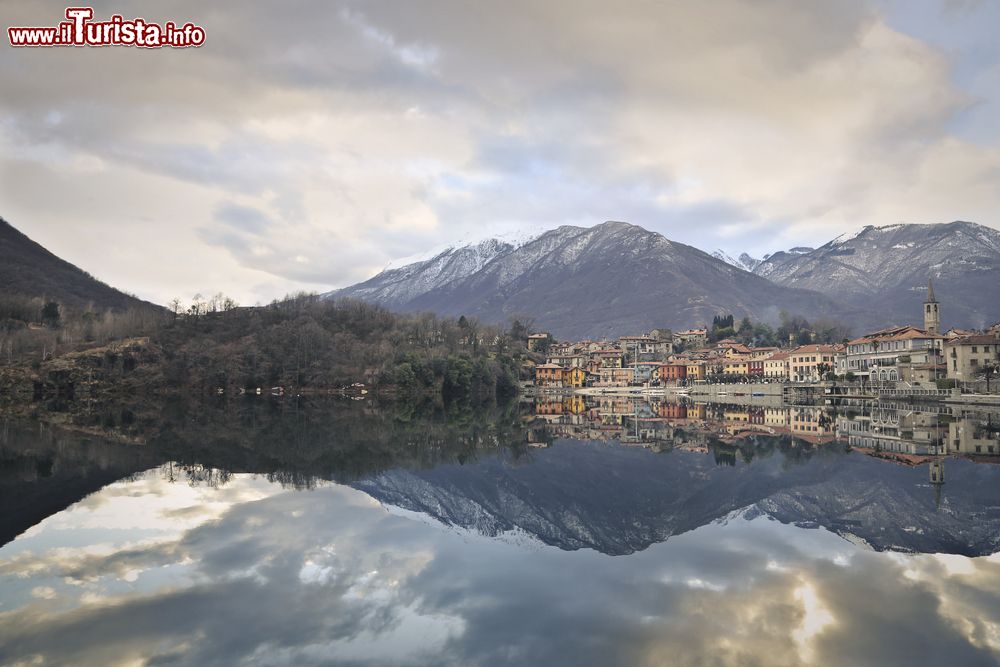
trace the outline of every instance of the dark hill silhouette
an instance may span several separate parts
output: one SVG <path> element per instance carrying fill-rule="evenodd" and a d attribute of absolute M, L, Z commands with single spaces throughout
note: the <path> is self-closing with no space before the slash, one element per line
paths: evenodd
<path fill-rule="evenodd" d="M 4 296 L 18 296 L 56 301 L 64 307 L 81 310 L 91 307 L 98 310 L 110 309 L 120 311 L 139 306 L 147 307 L 151 304 L 114 288 L 98 280 L 85 271 L 56 256 L 0 218 L 0 292 Z"/>

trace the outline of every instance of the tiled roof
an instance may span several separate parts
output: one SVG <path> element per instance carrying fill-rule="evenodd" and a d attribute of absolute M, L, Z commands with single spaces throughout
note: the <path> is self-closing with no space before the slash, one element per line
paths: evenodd
<path fill-rule="evenodd" d="M 874 332 L 853 340 L 848 343 L 849 345 L 876 342 L 905 340 L 930 338 L 935 339 L 941 339 L 945 337 L 930 333 L 912 326 L 906 326 L 904 327 L 895 327 Z"/>
<path fill-rule="evenodd" d="M 830 344 L 808 344 L 796 348 L 790 352 L 790 354 L 809 353 L 837 352 L 837 346 Z"/>
<path fill-rule="evenodd" d="M 964 345 L 983 345 L 1000 344 L 1000 336 L 991 334 L 979 334 L 977 335 L 971 335 L 945 342 L 949 346 Z"/>

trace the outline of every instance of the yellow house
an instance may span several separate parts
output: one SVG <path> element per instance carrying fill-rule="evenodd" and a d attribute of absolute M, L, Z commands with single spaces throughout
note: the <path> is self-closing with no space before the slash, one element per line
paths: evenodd
<path fill-rule="evenodd" d="M 794 382 L 814 382 L 822 380 L 823 372 L 828 372 L 834 370 L 834 356 L 837 350 L 835 346 L 831 345 L 810 344 L 798 347 L 790 352 L 788 365 L 789 379 Z"/>
<path fill-rule="evenodd" d="M 764 373 L 765 379 L 783 381 L 788 379 L 788 354 L 779 352 L 764 360 Z"/>
<path fill-rule="evenodd" d="M 687 365 L 686 377 L 689 381 L 694 380 L 705 380 L 705 364 L 703 363 L 692 363 Z"/>
<path fill-rule="evenodd" d="M 724 362 L 723 372 L 725 375 L 744 376 L 748 375 L 749 371 L 747 360 L 732 360 Z"/>
<path fill-rule="evenodd" d="M 564 374 L 564 381 L 566 386 L 577 388 L 585 386 L 586 380 L 588 374 L 587 371 L 579 367 L 574 367 Z"/>
<path fill-rule="evenodd" d="M 602 368 L 623 368 L 623 352 L 620 350 L 601 350 L 590 355 L 592 360 L 597 360 Z"/>

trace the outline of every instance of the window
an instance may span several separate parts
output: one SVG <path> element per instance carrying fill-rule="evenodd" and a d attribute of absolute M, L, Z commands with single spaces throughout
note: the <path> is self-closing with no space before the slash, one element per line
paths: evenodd
<path fill-rule="evenodd" d="M 972 353 L 978 353 L 978 347 L 976 346 L 972 346 Z"/>

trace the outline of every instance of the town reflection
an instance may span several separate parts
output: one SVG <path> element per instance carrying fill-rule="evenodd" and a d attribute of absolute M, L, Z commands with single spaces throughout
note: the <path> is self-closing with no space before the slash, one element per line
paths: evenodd
<path fill-rule="evenodd" d="M 805 406 L 774 406 L 716 403 L 701 403 L 667 399 L 656 401 L 624 396 L 590 396 L 575 395 L 556 399 L 548 398 L 536 401 L 534 414 L 538 421 L 530 434 L 533 439 L 558 437 L 588 440 L 615 440 L 625 444 L 645 446 L 660 451 L 676 447 L 704 451 L 710 443 L 732 443 L 752 436 L 793 437 L 809 444 L 823 444 L 837 439 L 833 412 L 825 408 Z"/>
<path fill-rule="evenodd" d="M 911 404 L 842 400 L 826 406 L 750 403 L 696 402 L 673 396 L 657 400 L 618 395 L 591 396 L 575 395 L 539 398 L 533 403 L 534 419 L 528 433 L 529 443 L 539 446 L 561 437 L 584 440 L 615 440 L 623 444 L 643 446 L 658 452 L 677 448 L 707 452 L 710 445 L 730 445 L 747 439 L 790 438 L 806 447 L 841 442 L 852 449 L 903 464 L 922 464 L 944 456 L 961 456 L 984 463 L 1000 463 L 1000 411 L 977 411 L 937 404 Z"/>

